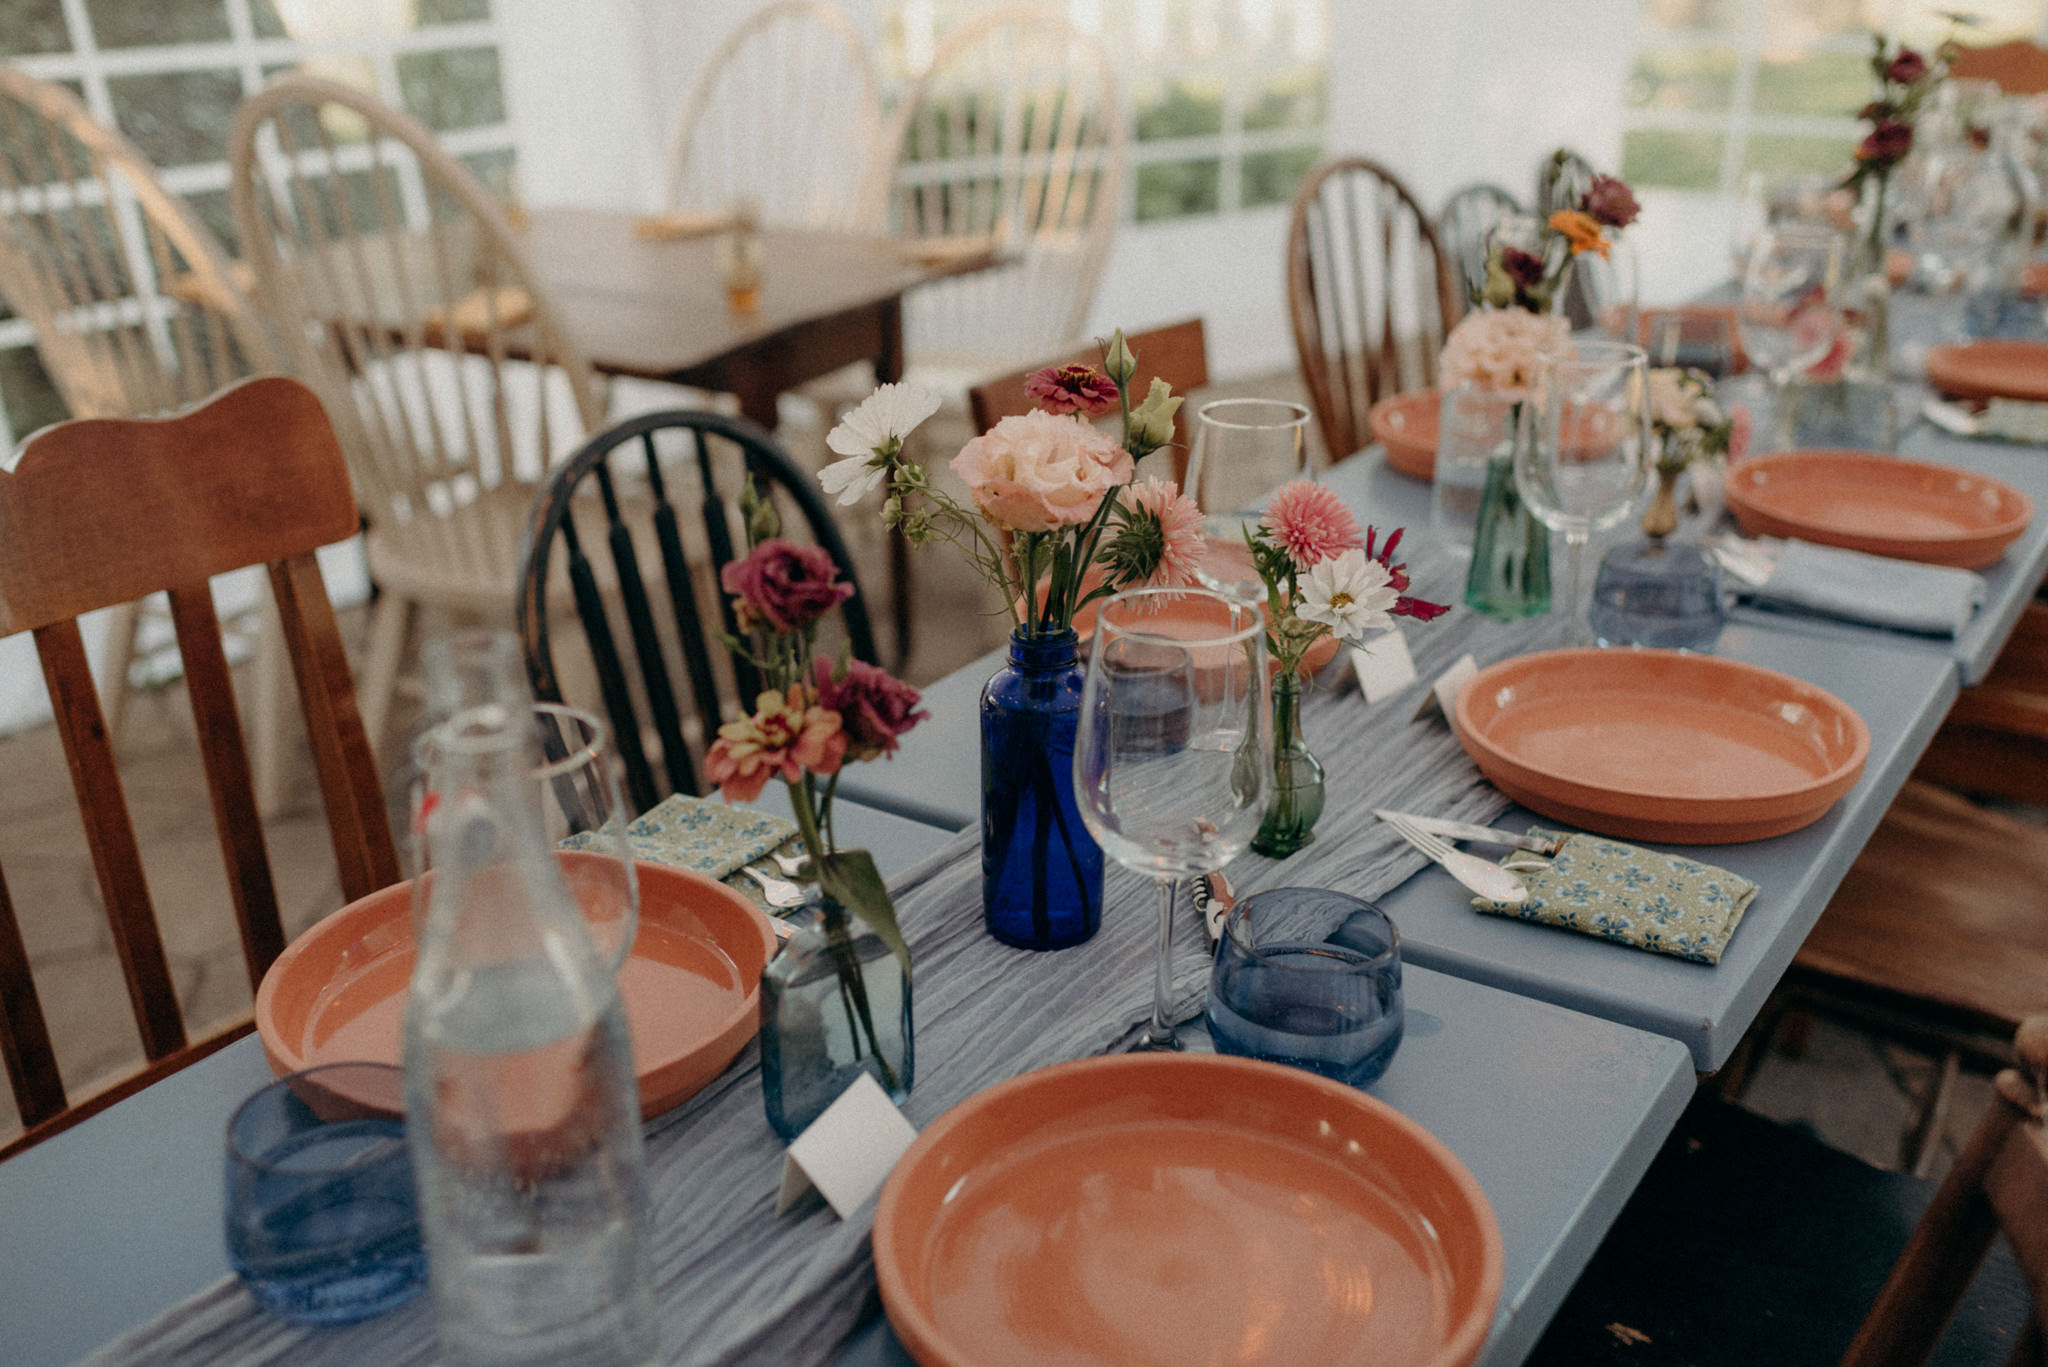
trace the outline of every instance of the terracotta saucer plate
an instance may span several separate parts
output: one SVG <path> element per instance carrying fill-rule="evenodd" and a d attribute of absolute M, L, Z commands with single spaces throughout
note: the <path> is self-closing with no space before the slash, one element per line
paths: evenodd
<path fill-rule="evenodd" d="M 1387 467 L 1409 477 L 1425 481 L 1432 481 L 1439 434 L 1441 391 L 1435 388 L 1427 388 L 1384 398 L 1369 410 L 1370 429 L 1373 439 L 1381 442 L 1385 450 Z"/>
<path fill-rule="evenodd" d="M 658 1115 L 687 1099 L 721 1073 L 758 1029 L 758 982 L 777 941 L 767 917 L 739 892 L 691 871 L 641 861 L 636 864 L 641 895 L 640 929 L 619 977 L 639 1072 L 643 1118 Z M 324 1063 L 346 1061 L 401 1062 L 403 1013 L 415 955 L 411 881 L 380 890 L 331 914 L 298 938 L 273 964 L 257 992 L 255 1015 L 267 1060 L 279 1077 Z M 607 858 L 593 853 L 559 852 L 573 883 L 575 863 Z"/>
<path fill-rule="evenodd" d="M 1882 454 L 1842 450 L 1801 450 L 1754 457 L 1734 465 L 1729 472 L 1726 498 L 1742 530 L 1748 534 L 1789 537 L 1906 560 L 1972 569 L 1993 565 L 2030 524 L 2033 508 L 2027 496 L 2000 481 L 1964 470 Z"/>
<path fill-rule="evenodd" d="M 1435 1136 L 1372 1096 L 1295 1068 L 1223 1055 L 1124 1054 L 1057 1065 L 1017 1077 L 958 1104 L 925 1131 L 893 1170 L 876 1206 L 872 1245 L 883 1302 L 895 1331 L 921 1367 L 1174 1367 L 1226 1360 L 1238 1367 L 1462 1367 L 1476 1358 L 1490 1330 L 1503 1273 L 1499 1228 L 1478 1182 Z"/>
<path fill-rule="evenodd" d="M 2007 398 L 2048 402 L 2048 342 L 2016 340 L 1984 340 L 1930 349 L 1925 366 L 1929 382 L 1942 392 L 1963 399 Z"/>
<path fill-rule="evenodd" d="M 1509 797 L 1540 813 L 1602 835 L 1684 844 L 1720 844 L 1762 839 L 1799 829 L 1820 818 L 1859 778 L 1869 751 L 1869 732 L 1862 718 L 1833 694 L 1797 679 L 1741 662 L 1665 650 L 1588 648 L 1545 652 L 1504 661 L 1480 672 L 1461 688 L 1456 708 L 1458 738 L 1488 779 Z"/>
<path fill-rule="evenodd" d="M 1156 618 L 1161 634 L 1170 637 L 1182 636 L 1192 632 L 1224 626 L 1221 610 L 1207 597 L 1191 595 L 1184 599 L 1168 600 Z M 1341 643 L 1333 634 L 1326 634 L 1308 648 L 1303 658 L 1301 674 L 1305 678 L 1317 673 L 1337 656 Z M 1098 609 L 1103 599 L 1079 608 L 1073 620 L 1084 658 L 1093 635 Z"/>

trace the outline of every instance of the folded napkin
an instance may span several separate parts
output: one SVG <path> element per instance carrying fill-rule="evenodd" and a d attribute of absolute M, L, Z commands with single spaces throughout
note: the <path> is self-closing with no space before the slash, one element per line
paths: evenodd
<path fill-rule="evenodd" d="M 1794 540 L 1774 542 L 1776 563 L 1767 581 L 1745 591 L 1755 601 L 1798 608 L 1821 614 L 1925 635 L 1954 636 L 1961 633 L 1986 595 L 1984 578 L 1968 570 L 1910 562 Z"/>
<path fill-rule="evenodd" d="M 778 815 L 730 806 L 724 802 L 673 794 L 627 826 L 628 841 L 635 858 L 684 868 L 720 880 L 790 841 L 798 831 L 794 823 Z M 589 848 L 591 836 L 584 832 L 561 842 L 564 849 Z"/>
<path fill-rule="evenodd" d="M 1979 418 L 1978 431 L 1982 434 L 2010 441 L 2037 444 L 2048 444 L 2048 403 L 1992 397 Z"/>
<path fill-rule="evenodd" d="M 1479 911 L 1557 926 L 1710 965 L 1717 963 L 1758 889 L 1755 883 L 1720 868 L 1594 835 L 1532 829 L 1529 834 L 1562 840 L 1562 847 L 1545 869 L 1519 872 L 1531 896 L 1518 906 L 1475 897 L 1472 904 Z"/>

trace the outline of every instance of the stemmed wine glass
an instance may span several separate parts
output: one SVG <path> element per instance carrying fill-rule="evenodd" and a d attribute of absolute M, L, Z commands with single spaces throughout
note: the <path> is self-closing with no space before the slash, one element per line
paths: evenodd
<path fill-rule="evenodd" d="M 1203 586 L 1231 597 L 1263 602 L 1265 590 L 1252 564 L 1242 531 L 1248 517 L 1238 515 L 1267 491 L 1307 470 L 1310 410 L 1296 403 L 1253 398 L 1221 400 L 1205 404 L 1198 413 L 1185 485 L 1203 515 L 1207 553 L 1195 573 Z"/>
<path fill-rule="evenodd" d="M 1593 641 L 1586 603 L 1580 593 L 1581 560 L 1591 533 L 1615 525 L 1628 511 L 1647 478 L 1651 435 L 1645 352 L 1638 346 L 1612 342 L 1580 341 L 1563 350 L 1540 357 L 1515 449 L 1514 472 L 1518 489 L 1533 514 L 1553 531 L 1564 534 L 1568 549 L 1569 641 L 1575 645 Z"/>
<path fill-rule="evenodd" d="M 1180 880 L 1219 868 L 1247 847 L 1260 824 L 1272 760 L 1262 738 L 1268 693 L 1263 614 L 1256 605 L 1202 589 L 1136 589 L 1105 600 L 1098 614 L 1081 708 L 1074 764 L 1076 793 L 1082 819 L 1104 852 L 1132 870 L 1151 875 L 1160 885 L 1160 921 L 1152 1022 L 1141 1048 L 1178 1049 L 1170 1016 L 1172 919 Z"/>
<path fill-rule="evenodd" d="M 1847 243 L 1841 233 L 1820 225 L 1797 223 L 1766 227 L 1754 240 L 1743 280 L 1739 311 L 1741 343 L 1751 362 L 1768 372 L 1777 402 L 1782 430 L 1789 415 L 1783 392 L 1794 376 L 1822 361 L 1836 345 L 1843 328 L 1838 297 L 1846 266 Z"/>

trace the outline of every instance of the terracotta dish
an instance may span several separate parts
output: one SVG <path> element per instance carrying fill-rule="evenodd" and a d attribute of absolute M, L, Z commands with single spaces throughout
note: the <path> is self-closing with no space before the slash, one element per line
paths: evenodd
<path fill-rule="evenodd" d="M 641 894 L 640 928 L 620 978 L 639 1074 L 643 1117 L 653 1117 L 681 1103 L 719 1075 L 758 1029 L 758 985 L 776 937 L 763 912 L 734 890 L 694 872 L 642 861 L 636 864 Z M 267 1059 L 279 1077 L 323 1063 L 356 1060 L 399 1064 L 402 1053 L 402 1021 L 415 952 L 412 924 L 410 881 L 379 890 L 314 924 L 275 961 L 259 987 L 254 1014 Z M 566 864 L 607 856 L 563 851 L 556 856 Z"/>
<path fill-rule="evenodd" d="M 1665 650 L 1588 648 L 1545 652 L 1511 659 L 1481 671 L 1461 688 L 1455 709 L 1461 744 L 1496 788 L 1533 810 L 1585 830 L 1625 838 L 1688 844 L 1734 843 L 1784 834 L 1813 823 L 1858 780 L 1869 751 L 1869 731 L 1861 718 L 1835 695 L 1797 679 L 1740 662 Z"/>
<path fill-rule="evenodd" d="M 1212 1055 L 1121 1054 L 1056 1065 L 1002 1083 L 954 1107 L 924 1132 L 893 1170 L 876 1207 L 872 1245 L 883 1302 L 895 1331 L 921 1367 L 1172 1367 L 1227 1361 L 1237 1367 L 1461 1367 L 1476 1358 L 1490 1330 L 1502 1277 L 1501 1239 L 1491 1208 L 1471 1173 L 1425 1129 L 1362 1091 L 1274 1063 Z"/>
<path fill-rule="evenodd" d="M 1174 635 L 1173 626 L 1177 620 L 1197 627 L 1216 626 L 1217 610 L 1210 607 L 1208 600 L 1191 596 L 1185 600 L 1189 610 L 1177 615 L 1171 606 L 1162 611 L 1159 617 L 1163 634 Z M 1306 678 L 1321 670 L 1337 656 L 1341 643 L 1334 635 L 1326 634 L 1307 650 L 1302 661 L 1301 676 Z M 1085 657 L 1088 642 L 1092 639 L 1098 607 L 1102 599 L 1078 609 L 1073 622 Z"/>
<path fill-rule="evenodd" d="M 2048 296 L 2048 262 L 2032 262 L 2024 266 L 2022 271 L 2021 292 L 2039 296 Z"/>
<path fill-rule="evenodd" d="M 1934 348 L 1927 354 L 1926 369 L 1928 380 L 1940 391 L 1962 399 L 2007 398 L 2048 402 L 2048 341 L 1986 340 Z"/>
<path fill-rule="evenodd" d="M 1388 397 L 1373 405 L 1369 413 L 1370 428 L 1373 438 L 1383 444 L 1387 467 L 1409 477 L 1425 481 L 1432 481 L 1439 433 L 1441 390 L 1428 388 Z"/>
<path fill-rule="evenodd" d="M 1747 534 L 1788 537 L 1906 560 L 1973 569 L 1994 564 L 2029 525 L 2033 509 L 2028 497 L 2002 482 L 1964 470 L 1881 454 L 1839 450 L 1804 450 L 1760 456 L 1737 463 L 1730 469 L 1725 496 L 1741 528 Z"/>

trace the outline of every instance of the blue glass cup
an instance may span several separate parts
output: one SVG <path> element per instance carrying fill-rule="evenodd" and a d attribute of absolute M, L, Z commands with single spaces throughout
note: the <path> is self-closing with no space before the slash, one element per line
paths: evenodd
<path fill-rule="evenodd" d="M 1361 1088 L 1381 1077 L 1402 1041 L 1404 1015 L 1398 930 L 1375 905 L 1340 892 L 1305 887 L 1264 890 L 1237 903 L 1223 924 L 1208 990 L 1206 1016 L 1217 1051 L 1299 1067 Z"/>
<path fill-rule="evenodd" d="M 371 1063 L 338 1063 L 296 1073 L 256 1092 L 235 1111 L 227 1130 L 225 1230 L 229 1261 L 264 1309 L 295 1322 L 326 1325 L 356 1322 L 385 1312 L 422 1290 L 427 1276 L 404 1128 L 402 1071 Z"/>

